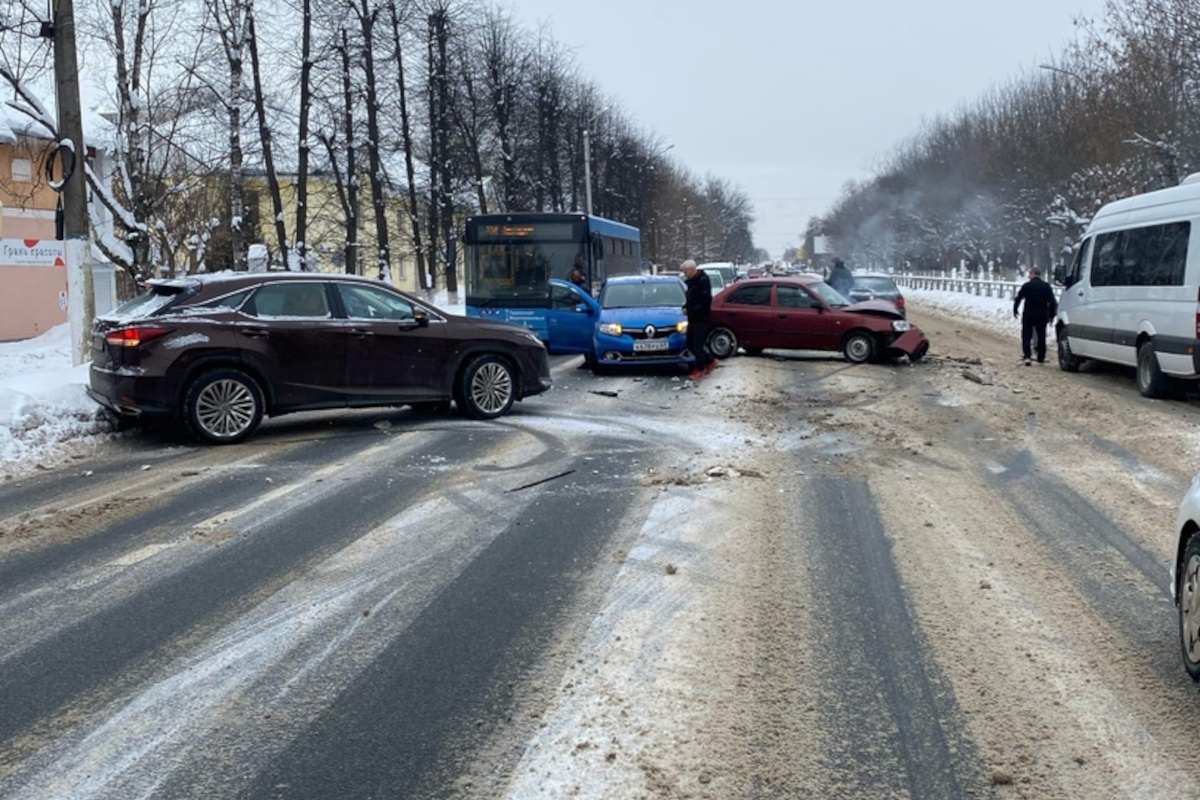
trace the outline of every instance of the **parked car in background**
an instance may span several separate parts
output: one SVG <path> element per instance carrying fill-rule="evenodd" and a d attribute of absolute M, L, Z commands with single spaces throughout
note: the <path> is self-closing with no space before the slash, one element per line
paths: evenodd
<path fill-rule="evenodd" d="M 853 301 L 858 302 L 869 300 L 885 300 L 893 303 L 902 315 L 906 316 L 906 309 L 905 300 L 900 289 L 892 277 L 885 274 L 854 274 L 854 282 L 848 294 L 849 298 Z"/>
<path fill-rule="evenodd" d="M 745 278 L 757 278 L 764 277 L 767 273 L 766 268 L 759 266 L 747 268 Z"/>
<path fill-rule="evenodd" d="M 225 272 L 149 282 L 144 293 L 94 320 L 88 394 L 120 417 L 169 419 L 209 443 L 226 444 L 242 441 L 251 435 L 264 417 L 304 410 L 401 405 L 448 407 L 452 400 L 466 416 L 487 420 L 509 412 L 515 401 L 546 391 L 552 385 L 546 347 L 522 326 L 451 315 L 376 280 L 348 275 L 276 272 L 255 273 Z"/>
<path fill-rule="evenodd" d="M 708 342 L 711 351 L 718 358 L 727 358 L 737 353 L 739 347 L 752 356 L 768 348 L 809 350 L 840 351 L 848 362 L 861 363 L 904 356 L 915 362 L 924 357 L 930 345 L 923 333 L 905 319 L 891 302 L 876 300 L 852 303 L 817 276 L 749 279 L 729 288 L 713 299 L 712 322 Z"/>
<path fill-rule="evenodd" d="M 698 265 L 698 268 L 710 272 L 716 271 L 721 273 L 725 285 L 733 284 L 738 281 L 739 277 L 736 267 L 732 262 L 706 262 Z"/>
<path fill-rule="evenodd" d="M 1174 530 L 1176 539 L 1175 556 L 1172 566 L 1172 592 L 1178 612 L 1178 629 L 1183 661 L 1186 672 L 1196 682 L 1200 682 L 1200 475 L 1196 475 L 1185 493 L 1177 513 Z"/>
<path fill-rule="evenodd" d="M 733 281 L 727 281 L 724 274 L 719 268 L 711 267 L 698 267 L 710 277 L 711 289 L 714 295 Z"/>

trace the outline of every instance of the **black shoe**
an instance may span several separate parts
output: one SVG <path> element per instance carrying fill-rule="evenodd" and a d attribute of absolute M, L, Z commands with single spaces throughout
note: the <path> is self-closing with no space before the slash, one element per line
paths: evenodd
<path fill-rule="evenodd" d="M 1029 366 L 1031 363 L 1031 359 L 1029 358 L 1024 358 L 1023 363 L 1025 366 Z"/>

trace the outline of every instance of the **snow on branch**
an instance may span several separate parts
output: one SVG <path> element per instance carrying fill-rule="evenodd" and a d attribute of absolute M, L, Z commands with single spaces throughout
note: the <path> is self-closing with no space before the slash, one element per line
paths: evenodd
<path fill-rule="evenodd" d="M 85 164 L 89 188 L 93 191 L 94 197 L 118 219 L 127 229 L 145 232 L 147 229 L 145 225 L 137 220 L 132 212 L 121 204 L 112 194 L 93 170 L 90 164 Z"/>
<path fill-rule="evenodd" d="M 57 126 L 54 118 L 31 91 L 6 67 L 0 66 L 0 75 L 13 87 L 18 99 L 5 101 L 5 104 L 39 124 L 51 138 L 57 138 Z"/>

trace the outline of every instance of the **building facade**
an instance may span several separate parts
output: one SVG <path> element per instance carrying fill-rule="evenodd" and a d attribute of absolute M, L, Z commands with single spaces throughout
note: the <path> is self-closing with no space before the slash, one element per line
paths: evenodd
<path fill-rule="evenodd" d="M 67 279 L 63 243 L 55 238 L 57 196 L 40 173 L 48 143 L 28 136 L 13 134 L 10 128 L 0 125 L 0 342 L 35 337 L 67 321 Z"/>

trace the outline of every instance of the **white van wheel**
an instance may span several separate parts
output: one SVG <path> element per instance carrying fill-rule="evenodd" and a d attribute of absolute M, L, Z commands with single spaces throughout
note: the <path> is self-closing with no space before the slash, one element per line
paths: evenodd
<path fill-rule="evenodd" d="M 1069 338 L 1065 337 L 1058 337 L 1057 343 L 1058 361 L 1061 370 L 1069 372 L 1077 372 L 1080 367 L 1080 359 L 1071 352 Z"/>
<path fill-rule="evenodd" d="M 1162 398 L 1167 396 L 1169 392 L 1169 384 L 1167 379 L 1160 370 L 1152 342 L 1146 341 L 1137 350 L 1137 381 L 1139 392 L 1144 396 L 1150 398 Z"/>

